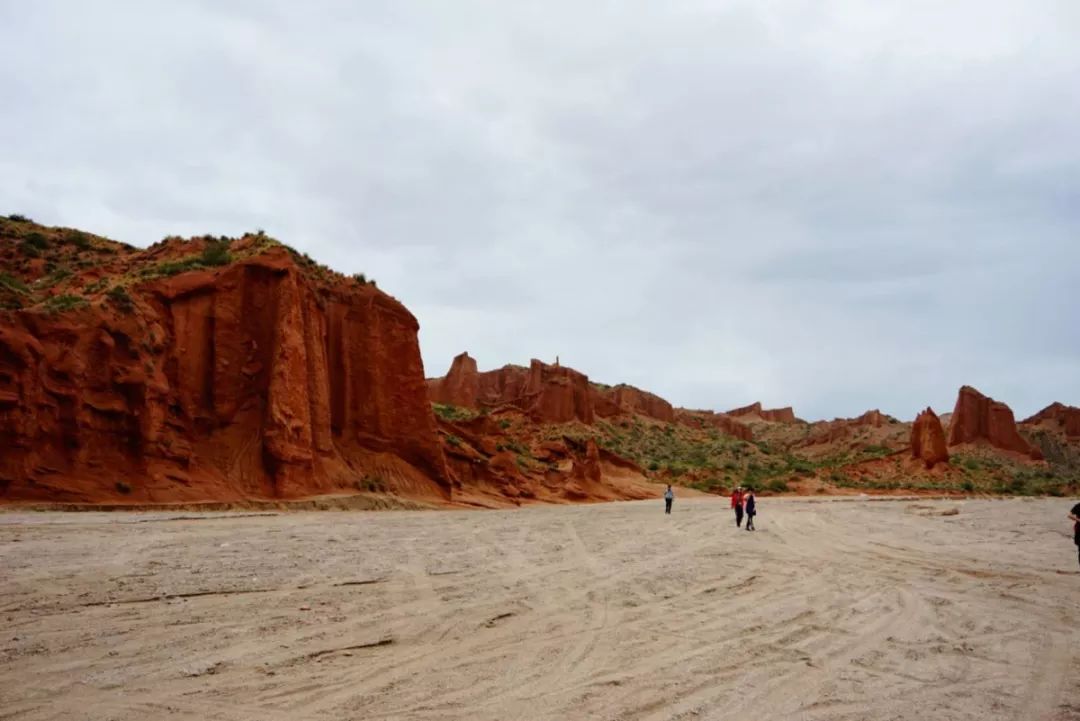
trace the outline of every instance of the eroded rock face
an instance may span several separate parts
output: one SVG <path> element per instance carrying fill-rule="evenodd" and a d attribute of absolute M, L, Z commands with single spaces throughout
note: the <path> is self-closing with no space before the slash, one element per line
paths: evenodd
<path fill-rule="evenodd" d="M 220 267 L 143 280 L 138 270 L 160 256 L 199 251 L 198 243 L 172 242 L 164 252 L 161 246 L 131 254 L 123 281 L 129 301 L 120 304 L 89 295 L 89 306 L 52 314 L 35 308 L 0 313 L 0 498 L 84 502 L 119 500 L 154 502 L 300 497 L 353 487 L 374 476 L 389 490 L 404 495 L 449 498 L 450 480 L 427 398 L 417 337 L 418 322 L 400 303 L 373 287 L 338 276 L 323 281 L 305 272 L 295 256 L 281 245 L 233 248 L 246 256 Z"/>
<path fill-rule="evenodd" d="M 449 374 L 445 377 L 427 381 L 430 398 L 434 401 L 476 409 L 510 406 L 520 409 L 538 423 L 562 423 L 576 420 L 591 425 L 595 416 L 593 401 L 595 395 L 585 374 L 564 366 L 552 365 L 533 359 L 528 368 L 510 365 L 491 371 L 476 373 L 476 362 L 464 352 L 454 360 Z"/>
<path fill-rule="evenodd" d="M 752 442 L 754 438 L 752 429 L 747 425 L 727 415 L 704 410 L 690 410 L 681 408 L 676 410 L 676 422 L 695 428 L 716 428 L 728 435 L 733 436 L 747 442 Z"/>
<path fill-rule="evenodd" d="M 429 396 L 433 402 L 469 408 L 478 408 L 480 393 L 480 375 L 478 371 L 476 360 L 469 356 L 468 352 L 464 352 L 454 358 L 449 371 L 445 377 L 428 381 Z"/>
<path fill-rule="evenodd" d="M 912 427 L 911 434 L 911 441 L 912 457 L 923 462 L 927 469 L 931 469 L 939 463 L 947 463 L 949 458 L 944 430 L 940 420 L 932 409 L 928 407 L 918 415 Z"/>
<path fill-rule="evenodd" d="M 1007 405 L 985 396 L 971 386 L 963 386 L 959 392 L 955 408 L 952 415 L 948 433 L 948 446 L 984 441 L 997 448 L 1033 456 L 1033 449 L 1019 433 L 1012 411 Z"/>
<path fill-rule="evenodd" d="M 670 403 L 657 395 L 628 385 L 620 385 L 614 387 L 597 391 L 595 395 L 600 399 L 595 402 L 597 414 L 603 417 L 608 417 L 624 413 L 644 415 L 665 422 L 674 422 L 675 418 L 674 409 Z"/>
<path fill-rule="evenodd" d="M 1059 402 L 1055 402 L 1028 419 L 1024 420 L 1021 424 L 1035 426 L 1048 424 L 1058 429 L 1071 439 L 1080 438 L 1080 408 L 1063 404 Z"/>
<path fill-rule="evenodd" d="M 750 405 L 738 408 L 728 411 L 727 415 L 737 418 L 744 417 L 756 417 L 762 420 L 772 422 L 792 424 L 798 422 L 792 407 L 786 407 L 775 409 L 763 409 L 761 402 L 756 402 Z"/>
<path fill-rule="evenodd" d="M 801 445 L 807 446 L 841 442 L 854 438 L 865 428 L 879 428 L 888 424 L 892 419 L 876 409 L 872 409 L 855 418 L 838 418 L 831 421 L 821 421 L 810 424 L 810 429 L 806 439 Z"/>

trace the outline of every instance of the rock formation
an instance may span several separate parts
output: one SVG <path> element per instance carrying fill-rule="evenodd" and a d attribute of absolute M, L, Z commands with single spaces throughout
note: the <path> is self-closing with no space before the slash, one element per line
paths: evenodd
<path fill-rule="evenodd" d="M 786 407 L 775 409 L 763 409 L 761 402 L 756 402 L 750 405 L 727 411 L 727 415 L 737 418 L 743 417 L 754 418 L 771 422 L 792 424 L 798 422 L 792 407 Z"/>
<path fill-rule="evenodd" d="M 562 423 L 576 420 L 588 424 L 592 423 L 595 415 L 593 402 L 595 395 L 585 374 L 564 366 L 546 364 L 534 358 L 527 369 L 520 366 L 508 365 L 496 370 L 476 373 L 476 361 L 464 353 L 455 358 L 447 376 L 426 381 L 431 401 L 476 409 L 509 406 L 515 407 L 530 415 L 538 423 Z"/>
<path fill-rule="evenodd" d="M 526 411 L 537 423 L 563 423 L 576 420 L 586 424 L 593 424 L 594 414 L 590 385 L 586 375 L 570 368 L 545 364 L 535 359 L 530 363 L 529 378 L 524 395 L 520 401 L 522 410 Z"/>
<path fill-rule="evenodd" d="M 948 446 L 984 441 L 993 447 L 1030 456 L 1038 454 L 1019 433 L 1012 411 L 1007 405 L 985 396 L 971 386 L 964 386 L 960 389 L 948 431 Z"/>
<path fill-rule="evenodd" d="M 622 413 L 637 414 L 644 415 L 665 422 L 675 422 L 675 411 L 669 402 L 654 394 L 628 385 L 619 385 L 612 388 L 598 390 L 593 394 L 598 398 L 594 400 L 597 410 L 597 415 L 608 417 Z"/>
<path fill-rule="evenodd" d="M 18 309 L 0 312 L 0 498 L 92 502 L 108 500 L 155 502 L 299 497 L 359 487 L 370 479 L 400 495 L 448 499 L 451 483 L 426 394 L 415 318 L 397 301 L 369 284 L 335 275 L 260 234 L 234 240 L 223 255 L 215 239 L 167 240 L 141 252 L 104 240 L 81 241 L 103 259 L 86 273 L 64 278 L 44 294 L 23 293 Z"/>
<path fill-rule="evenodd" d="M 1056 401 L 1033 416 L 1023 421 L 1021 425 L 1030 426 L 1042 426 L 1047 425 L 1062 432 L 1070 439 L 1080 438 L 1080 408 L 1063 404 Z"/>
<path fill-rule="evenodd" d="M 477 408 L 480 391 L 480 380 L 476 360 L 469 356 L 466 351 L 454 358 L 448 373 L 445 377 L 428 381 L 429 395 L 432 401 L 439 403 L 470 408 Z"/>
<path fill-rule="evenodd" d="M 880 428 L 896 421 L 878 410 L 872 409 L 855 418 L 838 418 L 831 421 L 821 421 L 810 424 L 810 429 L 805 440 L 798 444 L 803 447 L 845 441 L 854 438 L 865 429 L 873 429 Z"/>
<path fill-rule="evenodd" d="M 911 429 L 911 445 L 912 457 L 923 462 L 927 469 L 932 469 L 937 463 L 947 463 L 949 458 L 946 443 L 945 433 L 940 420 L 932 409 L 928 407 L 918 415 Z"/>
<path fill-rule="evenodd" d="M 676 422 L 695 428 L 715 428 L 726 434 L 751 443 L 754 439 L 753 430 L 747 425 L 727 415 L 704 410 L 690 410 L 681 408 L 676 410 Z"/>

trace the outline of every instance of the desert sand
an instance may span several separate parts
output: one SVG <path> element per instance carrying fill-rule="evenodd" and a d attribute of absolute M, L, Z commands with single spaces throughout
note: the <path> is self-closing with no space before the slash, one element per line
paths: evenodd
<path fill-rule="evenodd" d="M 759 531 L 737 531 L 723 499 L 678 499 L 671 517 L 654 501 L 488 511 L 237 514 L 149 513 L 0 513 L 0 719 L 249 719 L 254 720 L 355 719 L 1080 719 L 1080 574 L 1066 516 L 1072 501 L 1058 500 L 909 500 L 760 498 Z"/>

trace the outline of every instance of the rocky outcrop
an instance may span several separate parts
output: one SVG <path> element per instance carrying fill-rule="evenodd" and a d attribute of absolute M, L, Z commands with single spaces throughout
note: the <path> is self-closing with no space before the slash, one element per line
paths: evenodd
<path fill-rule="evenodd" d="M 1021 425 L 1030 426 L 1048 426 L 1061 432 L 1071 439 L 1080 439 L 1080 408 L 1063 404 L 1059 402 L 1055 402 L 1029 418 L 1023 421 Z"/>
<path fill-rule="evenodd" d="M 464 352 L 454 358 L 449 371 L 445 377 L 428 381 L 429 396 L 433 402 L 470 408 L 477 408 L 480 392 L 480 380 L 476 360 L 469 356 L 468 352 Z"/>
<path fill-rule="evenodd" d="M 62 302 L 45 301 L 0 315 L 0 498 L 87 502 L 107 501 L 157 502 L 296 497 L 359 488 L 377 478 L 378 486 L 400 495 L 448 499 L 451 482 L 427 397 L 417 337 L 418 322 L 399 302 L 369 284 L 330 273 L 260 235 L 233 241 L 226 262 L 198 262 L 206 253 L 209 240 L 169 241 L 139 252 L 111 252 L 112 274 L 92 284 L 81 278 L 68 279 Z"/>
<path fill-rule="evenodd" d="M 733 436 L 747 442 L 752 442 L 754 438 L 752 429 L 747 425 L 725 414 L 704 410 L 690 410 L 681 408 L 676 410 L 675 417 L 676 422 L 694 428 L 715 428 L 727 435 Z"/>
<path fill-rule="evenodd" d="M 867 429 L 880 428 L 896 421 L 874 408 L 855 418 L 838 418 L 832 421 L 822 421 L 811 423 L 806 439 L 797 445 L 804 446 L 812 446 L 851 440 L 855 439 Z"/>
<path fill-rule="evenodd" d="M 775 409 L 763 409 L 761 402 L 756 402 L 750 405 L 727 411 L 727 415 L 737 418 L 757 419 L 771 422 L 791 424 L 798 422 L 792 407 L 786 407 Z"/>
<path fill-rule="evenodd" d="M 1030 456 L 1039 455 L 1018 432 L 1013 413 L 1007 405 L 985 396 L 971 386 L 964 386 L 960 389 L 948 431 L 948 447 L 968 443 L 983 442 L 1000 449 Z"/>
<path fill-rule="evenodd" d="M 912 457 L 917 460 L 922 461 L 927 469 L 931 469 L 939 463 L 947 463 L 949 458 L 944 430 L 940 420 L 932 409 L 928 407 L 918 415 L 911 429 L 911 447 Z"/>
<path fill-rule="evenodd" d="M 594 412 L 589 382 L 586 375 L 570 368 L 562 366 L 545 364 L 535 359 L 531 361 L 529 379 L 520 407 L 538 423 L 563 423 L 577 420 L 586 424 L 593 424 Z"/>
<path fill-rule="evenodd" d="M 584 373 L 559 365 L 549 365 L 533 358 L 528 368 L 510 365 L 491 371 L 476 373 L 476 363 L 466 352 L 456 357 L 447 376 L 426 381 L 431 401 L 477 409 L 490 409 L 506 406 L 518 408 L 539 423 L 561 423 L 576 421 L 591 424 L 595 418 L 594 401 L 596 395 Z"/>
<path fill-rule="evenodd" d="M 657 395 L 628 385 L 620 385 L 610 388 L 595 390 L 594 395 L 594 404 L 597 414 L 601 417 L 609 417 L 623 413 L 644 415 L 665 422 L 674 422 L 675 418 L 674 409 L 670 403 Z"/>

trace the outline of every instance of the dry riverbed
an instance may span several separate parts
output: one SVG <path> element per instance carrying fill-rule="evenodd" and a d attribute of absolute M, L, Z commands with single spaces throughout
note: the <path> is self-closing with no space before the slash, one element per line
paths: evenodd
<path fill-rule="evenodd" d="M 216 719 L 224 720 L 439 719 L 1080 719 L 1080 573 L 1067 519 L 1070 500 L 976 500 L 760 499 L 759 531 L 737 531 L 723 499 L 676 499 L 674 515 L 664 516 L 661 501 L 489 511 L 230 514 L 158 512 L 120 513 L 0 513 L 0 719 Z"/>

